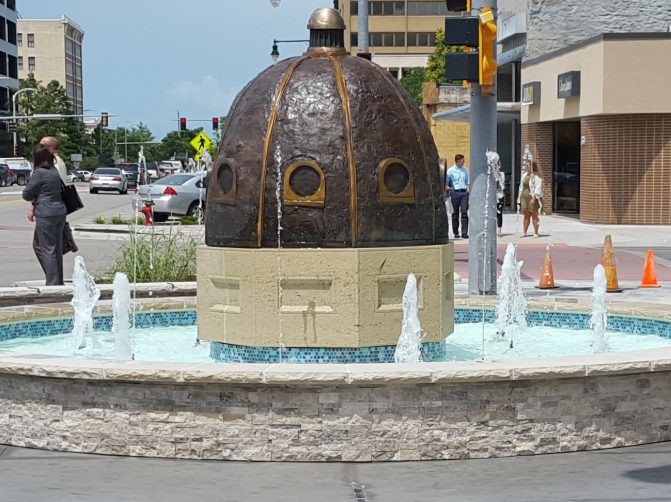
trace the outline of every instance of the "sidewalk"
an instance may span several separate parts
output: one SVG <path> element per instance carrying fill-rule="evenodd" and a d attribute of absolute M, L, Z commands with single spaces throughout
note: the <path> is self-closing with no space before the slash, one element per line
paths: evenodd
<path fill-rule="evenodd" d="M 647 249 L 652 249 L 655 254 L 655 262 L 658 281 L 671 281 L 671 226 L 595 225 L 582 223 L 576 219 L 554 215 L 541 217 L 540 238 L 521 236 L 522 217 L 515 214 L 504 214 L 503 231 L 504 237 L 497 239 L 497 258 L 499 270 L 508 244 L 511 243 L 517 246 L 518 259 L 524 262 L 521 273 L 523 280 L 537 282 L 547 246 L 551 251 L 555 281 L 560 284 L 564 281 L 591 281 L 593 277 L 593 269 L 600 261 L 605 235 L 611 235 L 617 262 L 618 278 L 623 281 L 640 281 L 642 274 Z M 455 273 L 465 282 L 468 276 L 468 267 L 469 241 L 465 239 L 455 239 Z"/>

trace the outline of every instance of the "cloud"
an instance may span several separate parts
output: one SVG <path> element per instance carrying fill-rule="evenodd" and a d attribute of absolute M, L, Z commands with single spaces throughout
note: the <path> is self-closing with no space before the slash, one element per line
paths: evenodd
<path fill-rule="evenodd" d="M 227 112 L 237 92 L 232 90 L 223 89 L 220 85 L 217 79 L 210 75 L 204 75 L 199 81 L 181 80 L 173 83 L 171 87 L 164 92 L 166 103 L 171 107 L 186 111 L 199 111 L 217 114 L 223 114 Z"/>

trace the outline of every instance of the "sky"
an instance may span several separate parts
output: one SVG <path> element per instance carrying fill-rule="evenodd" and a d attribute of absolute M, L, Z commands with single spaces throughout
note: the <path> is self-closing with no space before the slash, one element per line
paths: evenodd
<path fill-rule="evenodd" d="M 205 131 L 211 131 L 211 117 L 226 115 L 236 95 L 246 84 L 272 63 L 270 56 L 273 40 L 308 39 L 307 22 L 315 8 L 334 6 L 331 0 L 281 0 L 279 7 L 273 7 L 269 0 L 16 0 L 19 19 L 57 19 L 65 15 L 84 28 L 83 51 L 84 101 L 85 113 L 95 115 L 105 112 L 110 114 L 109 127 L 133 127 L 141 122 L 149 127 L 157 140 L 162 139 L 168 132 L 177 128 L 177 116 L 187 117 L 187 128 L 205 127 Z M 307 49 L 307 43 L 279 43 L 280 59 L 299 55 Z"/>

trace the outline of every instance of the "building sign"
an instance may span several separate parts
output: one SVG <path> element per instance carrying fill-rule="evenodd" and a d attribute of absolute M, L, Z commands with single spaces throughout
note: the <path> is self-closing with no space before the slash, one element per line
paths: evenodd
<path fill-rule="evenodd" d="M 568 98 L 580 96 L 580 71 L 572 71 L 558 75 L 558 87 L 557 98 Z"/>
<path fill-rule="evenodd" d="M 535 81 L 524 84 L 522 88 L 522 94 L 521 103 L 524 105 L 530 105 L 539 104 L 541 96 L 540 92 L 541 86 L 541 81 Z"/>

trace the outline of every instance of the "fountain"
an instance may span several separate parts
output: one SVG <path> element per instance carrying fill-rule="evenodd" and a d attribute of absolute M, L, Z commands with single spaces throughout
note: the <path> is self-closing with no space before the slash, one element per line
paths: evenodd
<path fill-rule="evenodd" d="M 205 245 L 198 250 L 198 338 L 211 341 L 213 358 L 242 364 L 187 359 L 178 351 L 180 362 L 142 356 L 137 332 L 132 336 L 135 360 L 89 359 L 19 352 L 8 342 L 0 350 L 0 444 L 99 454 L 218 460 L 275 461 L 377 461 L 499 457 L 597 449 L 671 440 L 671 389 L 671 312 L 667 309 L 609 305 L 608 329 L 636 342 L 630 352 L 571 354 L 530 358 L 436 362 L 447 341 L 454 339 L 453 325 L 495 319 L 495 311 L 462 297 L 454 310 L 452 245 L 448 241 L 435 148 L 425 123 L 396 81 L 385 70 L 364 59 L 348 56 L 342 47 L 344 22 L 336 11 L 323 8 L 310 19 L 312 46 L 304 56 L 278 63 L 261 73 L 237 96 L 208 185 Z M 72 330 L 72 320 L 58 307 L 0 313 L 0 339 L 50 339 Z M 538 341 L 554 348 L 548 326 L 589 330 L 591 305 L 576 300 L 567 312 L 554 297 L 531 301 L 526 318 Z M 192 346 L 197 312 L 182 301 L 138 302 L 135 326 L 180 326 L 189 331 L 184 338 Z M 426 362 L 379 364 L 372 361 L 391 361 L 404 314 L 414 336 L 423 328 L 422 353 Z M 403 298 L 410 273 L 416 275 L 418 315 Z M 108 329 L 114 322 L 107 306 L 101 306 L 92 318 L 95 329 Z M 511 256 L 507 271 L 510 283 L 520 280 Z M 166 333 L 151 338 L 153 347 L 164 348 Z M 522 319 L 510 313 L 504 323 L 519 326 Z M 667 337 L 655 345 L 644 343 L 654 334 Z M 127 295 L 122 295 L 118 313 L 126 311 Z M 522 305 L 522 298 L 513 294 L 505 301 Z M 621 346 L 612 336 L 608 343 L 617 351 Z M 117 317 L 117 330 L 127 322 Z"/>
<path fill-rule="evenodd" d="M 592 313 L 590 323 L 593 333 L 593 344 L 594 352 L 606 352 L 608 349 L 608 341 L 606 333 L 607 323 L 607 310 L 605 305 L 605 301 L 607 282 L 605 268 L 600 264 L 594 268 L 594 282 L 592 294 Z"/>
<path fill-rule="evenodd" d="M 416 363 L 422 361 L 421 351 L 422 339 L 422 331 L 418 315 L 417 281 L 414 274 L 409 274 L 403 295 L 403 318 L 400 337 L 394 355 L 394 361 L 397 363 Z"/>
<path fill-rule="evenodd" d="M 130 285 L 126 274 L 117 271 L 114 278 L 113 285 L 114 292 L 113 297 L 113 315 L 112 332 L 114 336 L 115 344 L 115 358 L 118 360 L 128 360 L 133 359 L 132 345 L 130 337 L 130 327 L 129 316 L 131 308 L 131 296 Z"/>
<path fill-rule="evenodd" d="M 527 321 L 526 316 L 527 302 L 522 287 L 520 272 L 523 265 L 522 261 L 518 261 L 516 257 L 516 248 L 512 243 L 508 243 L 501 270 L 501 275 L 499 279 L 499 302 L 497 308 L 497 315 L 496 319 L 497 333 L 501 336 L 508 338 L 511 349 L 514 344 L 514 340 L 513 335 L 516 328 L 522 331 L 527 328 Z"/>
<path fill-rule="evenodd" d="M 73 280 L 73 297 L 71 304 L 74 309 L 74 324 L 72 332 L 73 350 L 80 350 L 85 348 L 87 344 L 87 338 L 92 334 L 93 330 L 92 312 L 100 296 L 100 291 L 91 275 L 87 271 L 83 256 L 76 256 L 74 261 Z"/>

